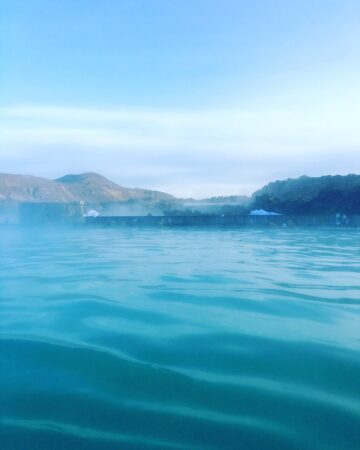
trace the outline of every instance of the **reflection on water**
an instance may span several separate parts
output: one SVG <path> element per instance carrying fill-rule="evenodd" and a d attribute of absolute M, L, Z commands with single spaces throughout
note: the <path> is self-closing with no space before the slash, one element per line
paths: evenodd
<path fill-rule="evenodd" d="M 116 449 L 297 449 L 358 449 L 360 440 L 360 359 L 359 355 L 360 257 L 360 232 L 353 230 L 222 230 L 77 229 L 73 230 L 0 230 L 0 330 L 1 450 Z"/>

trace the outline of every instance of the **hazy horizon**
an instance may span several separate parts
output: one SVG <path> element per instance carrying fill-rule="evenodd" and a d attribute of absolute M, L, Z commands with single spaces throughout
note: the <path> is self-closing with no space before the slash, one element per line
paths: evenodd
<path fill-rule="evenodd" d="M 270 181 L 304 175 L 360 173 L 360 130 L 357 123 L 360 112 L 360 28 L 358 24 L 360 5 L 357 1 L 257 1 L 251 2 L 203 0 L 174 2 L 137 0 L 109 1 L 101 5 L 95 1 L 63 2 L 4 0 L 2 10 L 2 30 L 1 35 L 3 67 L 0 77 L 3 94 L 0 103 L 0 167 L 2 172 L 31 174 L 54 179 L 66 173 L 99 172 L 120 185 L 160 190 L 182 197 L 201 198 L 220 195 L 248 195 Z"/>
<path fill-rule="evenodd" d="M 102 176 L 124 188 L 138 189 L 153 189 L 144 186 L 140 186 L 134 185 L 135 186 L 124 185 L 115 181 L 103 173 L 97 172 L 80 172 L 78 173 L 65 173 L 53 178 L 52 177 L 40 176 L 36 174 L 30 173 L 10 173 L 0 172 L 0 176 L 2 175 L 25 176 L 32 176 L 36 178 L 42 178 L 54 181 L 57 181 L 64 176 L 74 176 L 90 174 L 98 175 Z M 272 182 L 278 181 L 282 181 L 295 178 L 287 177 L 288 178 L 270 180 L 262 185 L 259 185 L 254 191 L 246 193 L 240 193 L 242 192 L 224 194 L 222 193 L 215 193 L 214 195 L 210 195 L 206 197 L 196 196 L 186 196 L 177 195 L 172 192 L 166 191 L 161 192 L 169 194 L 179 199 L 188 200 L 205 200 L 216 197 L 245 196 L 251 197 L 255 192 L 268 184 Z M 348 173 L 346 174 L 327 174 L 319 175 L 320 177 L 329 176 L 337 176 L 358 175 L 354 173 Z M 306 174 L 298 176 L 301 177 L 310 177 Z"/>

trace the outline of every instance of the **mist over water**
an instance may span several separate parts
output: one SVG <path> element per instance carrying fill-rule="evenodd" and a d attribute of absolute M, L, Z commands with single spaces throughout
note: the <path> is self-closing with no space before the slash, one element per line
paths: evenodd
<path fill-rule="evenodd" d="M 172 449 L 320 450 L 358 449 L 360 440 L 360 232 L 356 230 L 241 230 L 96 228 L 60 229 L 0 230 L 0 385 L 1 450 L 126 449 Z"/>

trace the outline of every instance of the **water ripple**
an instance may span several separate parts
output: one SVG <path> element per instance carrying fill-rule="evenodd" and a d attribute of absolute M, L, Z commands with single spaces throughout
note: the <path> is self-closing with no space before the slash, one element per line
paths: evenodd
<path fill-rule="evenodd" d="M 77 229 L 32 231 L 10 230 L 0 236 L 0 326 L 1 450 L 119 449 L 224 449 L 269 450 L 357 449 L 360 439 L 360 334 L 359 327 L 360 305 L 360 232 L 350 230 L 176 230 Z"/>

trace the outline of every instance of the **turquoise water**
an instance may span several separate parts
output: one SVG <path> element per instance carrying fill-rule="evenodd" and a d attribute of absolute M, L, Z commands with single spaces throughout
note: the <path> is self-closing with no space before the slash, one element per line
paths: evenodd
<path fill-rule="evenodd" d="M 328 449 L 351 450 L 360 448 L 360 231 L 342 230 L 246 230 L 77 229 L 73 230 L 0 230 L 0 376 L 1 450 L 189 449 L 300 450 Z"/>

